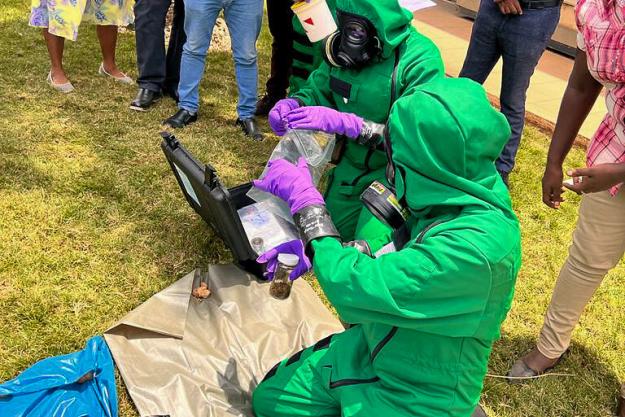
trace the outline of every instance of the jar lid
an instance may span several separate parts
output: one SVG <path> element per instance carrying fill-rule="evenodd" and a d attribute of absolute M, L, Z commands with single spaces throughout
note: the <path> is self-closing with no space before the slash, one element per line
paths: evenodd
<path fill-rule="evenodd" d="M 289 267 L 293 267 L 297 266 L 300 257 L 294 254 L 282 253 L 278 255 L 278 261 L 279 263 Z"/>

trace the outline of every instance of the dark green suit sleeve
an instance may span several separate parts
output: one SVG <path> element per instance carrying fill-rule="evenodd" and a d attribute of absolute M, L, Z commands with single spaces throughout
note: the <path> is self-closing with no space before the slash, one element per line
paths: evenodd
<path fill-rule="evenodd" d="M 489 262 L 477 248 L 453 232 L 443 232 L 426 239 L 423 243 L 410 246 L 399 251 L 374 258 L 362 254 L 353 248 L 345 248 L 336 240 L 327 238 L 313 241 L 315 273 L 327 297 L 337 310 L 343 320 L 352 323 L 374 322 L 454 337 L 473 337 L 478 330 L 489 297 L 492 277 Z"/>

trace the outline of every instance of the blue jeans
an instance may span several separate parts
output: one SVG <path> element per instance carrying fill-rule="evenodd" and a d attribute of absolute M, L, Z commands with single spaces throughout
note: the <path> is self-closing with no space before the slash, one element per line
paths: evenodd
<path fill-rule="evenodd" d="M 524 125 L 526 93 L 535 68 L 558 24 L 560 13 L 560 7 L 552 7 L 541 9 L 524 9 L 522 15 L 503 15 L 493 0 L 482 0 L 473 28 L 468 51 L 459 77 L 468 77 L 482 85 L 501 56 L 503 60 L 503 70 L 500 96 L 501 108 L 511 127 L 511 135 L 496 163 L 497 169 L 501 172 L 509 173 L 513 168 Z"/>
<path fill-rule="evenodd" d="M 239 95 L 237 110 L 240 119 L 248 119 L 254 115 L 257 94 L 258 72 L 256 43 L 261 28 L 263 12 L 263 0 L 185 0 L 185 21 L 184 28 L 187 35 L 187 40 L 183 48 L 180 78 L 178 90 L 179 98 L 179 108 L 187 110 L 193 113 L 197 112 L 199 107 L 199 86 L 204 72 L 206 55 L 209 48 L 213 29 L 219 13 L 223 9 L 225 19 L 231 38 L 236 77 Z"/>

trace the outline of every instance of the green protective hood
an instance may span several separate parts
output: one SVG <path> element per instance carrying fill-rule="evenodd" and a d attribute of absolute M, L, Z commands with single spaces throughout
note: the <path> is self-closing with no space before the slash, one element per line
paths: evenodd
<path fill-rule="evenodd" d="M 395 49 L 408 37 L 411 25 L 412 15 L 407 9 L 402 8 L 397 0 L 336 0 L 336 10 L 346 12 L 367 18 L 374 26 L 383 44 L 383 50 L 382 54 L 384 58 L 390 57 Z"/>
<path fill-rule="evenodd" d="M 482 86 L 468 79 L 441 78 L 419 86 L 413 93 L 398 100 L 391 111 L 388 127 L 392 146 L 392 158 L 395 165 L 395 181 L 398 198 L 404 197 L 411 212 L 418 217 L 441 209 L 476 205 L 494 207 L 502 211 L 509 217 L 514 217 L 508 192 L 496 170 L 494 163 L 510 136 L 510 128 L 505 117 L 491 105 Z"/>

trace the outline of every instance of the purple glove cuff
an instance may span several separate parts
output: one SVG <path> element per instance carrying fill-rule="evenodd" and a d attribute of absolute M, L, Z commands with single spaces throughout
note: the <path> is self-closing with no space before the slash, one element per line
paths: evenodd
<path fill-rule="evenodd" d="M 343 113 L 344 116 L 343 119 L 344 132 L 340 133 L 354 140 L 360 136 L 364 122 L 364 119 L 354 114 L 350 113 Z"/>
<path fill-rule="evenodd" d="M 325 202 L 322 196 L 319 192 L 315 187 L 311 187 L 310 189 L 304 190 L 300 193 L 296 195 L 290 197 L 288 202 L 290 207 L 291 214 L 293 215 L 302 209 L 309 206 L 314 205 L 321 205 L 325 206 Z"/>

